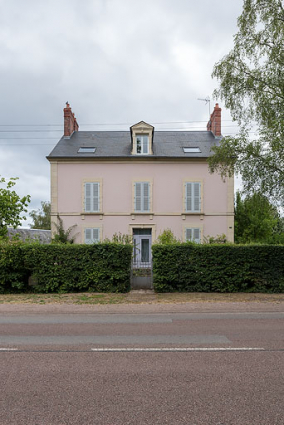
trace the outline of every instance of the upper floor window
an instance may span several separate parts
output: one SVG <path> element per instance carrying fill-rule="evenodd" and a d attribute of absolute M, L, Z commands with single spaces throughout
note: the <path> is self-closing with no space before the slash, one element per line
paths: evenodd
<path fill-rule="evenodd" d="M 135 193 L 134 194 L 135 198 L 134 199 L 134 206 L 135 212 L 150 212 L 150 183 L 148 182 L 136 182 L 134 188 Z"/>
<path fill-rule="evenodd" d="M 154 127 L 141 120 L 140 122 L 130 127 L 131 137 L 132 148 L 131 153 L 133 155 L 153 155 L 153 145 L 154 131 Z"/>
<path fill-rule="evenodd" d="M 199 182 L 186 182 L 185 185 L 185 211 L 194 213 L 195 212 L 201 212 L 201 183 Z"/>
<path fill-rule="evenodd" d="M 85 183 L 84 187 L 85 193 L 85 198 L 84 207 L 85 212 L 99 212 L 100 210 L 100 183 L 98 182 L 88 182 L 90 183 Z"/>
<path fill-rule="evenodd" d="M 136 138 L 136 153 L 139 154 L 149 154 L 149 136 L 147 135 L 137 135 Z"/>

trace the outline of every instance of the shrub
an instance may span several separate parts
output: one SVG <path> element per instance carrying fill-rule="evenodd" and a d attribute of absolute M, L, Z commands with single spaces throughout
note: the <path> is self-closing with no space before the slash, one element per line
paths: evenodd
<path fill-rule="evenodd" d="M 179 243 L 179 240 L 174 236 L 173 232 L 169 229 L 165 229 L 157 238 L 156 243 L 165 245 L 166 244 L 174 244 Z"/>
<path fill-rule="evenodd" d="M 158 292 L 170 292 L 174 291 L 187 292 L 265 292 L 269 293 L 276 292 L 284 292 L 284 245 L 237 245 L 215 244 L 204 245 L 192 244 L 176 244 L 172 245 L 152 245 L 153 259 L 153 269 L 154 289 Z"/>
<path fill-rule="evenodd" d="M 127 292 L 130 288 L 130 278 L 132 246 L 119 244 L 107 243 L 88 245 L 55 244 L 51 245 L 27 244 L 22 244 L 2 246 L 0 252 L 0 292 L 15 292 L 15 290 L 27 291 L 31 289 L 28 284 L 28 277 L 32 276 L 36 285 L 32 288 L 35 292 L 77 292 L 81 291 L 102 292 Z"/>

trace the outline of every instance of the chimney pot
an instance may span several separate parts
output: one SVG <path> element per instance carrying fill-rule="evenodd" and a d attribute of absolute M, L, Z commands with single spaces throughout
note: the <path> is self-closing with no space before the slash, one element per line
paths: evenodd
<path fill-rule="evenodd" d="M 221 136 L 221 108 L 220 108 L 218 103 L 216 103 L 213 111 L 210 116 L 210 118 L 207 125 L 207 130 L 212 132 L 216 138 Z"/>
<path fill-rule="evenodd" d="M 78 131 L 79 127 L 79 126 L 75 117 L 75 115 L 73 112 L 67 100 L 66 105 L 66 106 L 64 109 L 64 136 L 69 137 L 71 136 L 74 131 Z"/>

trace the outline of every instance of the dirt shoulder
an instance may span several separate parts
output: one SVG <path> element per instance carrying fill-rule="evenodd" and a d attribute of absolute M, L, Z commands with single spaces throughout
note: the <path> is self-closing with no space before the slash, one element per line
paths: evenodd
<path fill-rule="evenodd" d="M 269 312 L 274 311 L 284 311 L 284 294 L 255 294 L 239 293 L 227 294 L 205 293 L 175 293 L 157 294 L 150 291 L 131 291 L 130 293 L 124 294 L 112 294 L 90 293 L 68 294 L 10 294 L 0 295 L 0 314 L 18 313 L 22 312 L 31 313 L 65 313 L 69 314 L 74 313 L 140 313 L 178 312 L 211 311 L 222 311 L 226 312 L 235 311 L 265 311 Z"/>

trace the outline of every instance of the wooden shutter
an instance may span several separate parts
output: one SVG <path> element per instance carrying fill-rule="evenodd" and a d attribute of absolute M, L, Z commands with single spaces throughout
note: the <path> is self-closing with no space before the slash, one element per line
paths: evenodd
<path fill-rule="evenodd" d="M 185 211 L 190 212 L 200 212 L 201 210 L 200 206 L 201 204 L 200 200 L 201 192 L 201 184 L 198 182 L 189 182 L 185 184 Z"/>
<path fill-rule="evenodd" d="M 91 192 L 92 190 L 91 183 L 85 183 L 85 212 L 91 212 Z"/>
<path fill-rule="evenodd" d="M 93 243 L 98 242 L 99 242 L 100 238 L 100 229 L 98 228 L 93 228 L 92 230 L 93 236 L 92 234 Z"/>
<path fill-rule="evenodd" d="M 200 228 L 186 228 L 186 241 L 192 241 L 196 243 L 200 243 Z"/>
<path fill-rule="evenodd" d="M 99 182 L 95 182 L 93 183 L 85 183 L 85 212 L 99 212 L 100 208 L 100 184 Z"/>
<path fill-rule="evenodd" d="M 98 183 L 92 183 L 93 190 L 92 205 L 93 209 L 91 210 L 94 212 L 99 212 L 100 205 L 99 204 L 99 188 L 100 184 Z"/>
<path fill-rule="evenodd" d="M 137 183 L 139 182 L 135 183 L 135 211 L 139 211 L 138 212 L 142 211 L 142 187 L 142 183 Z"/>
<path fill-rule="evenodd" d="M 185 204 L 185 209 L 187 212 L 191 212 L 192 210 L 192 183 L 186 183 L 186 193 L 185 200 L 186 206 Z"/>
<path fill-rule="evenodd" d="M 187 228 L 186 231 L 186 241 L 191 241 L 192 239 L 192 230 L 191 228 Z"/>
<path fill-rule="evenodd" d="M 149 183 L 144 182 L 143 185 L 143 211 L 148 212 L 150 209 L 150 192 Z"/>
<path fill-rule="evenodd" d="M 200 243 L 200 229 L 198 228 L 194 228 L 193 231 L 193 238 L 194 242 L 199 243 Z"/>
<path fill-rule="evenodd" d="M 99 242 L 100 238 L 100 229 L 98 228 L 86 228 L 85 231 L 85 243 L 88 244 L 92 244 L 98 242 Z"/>
<path fill-rule="evenodd" d="M 92 229 L 88 228 L 86 228 L 85 231 L 85 243 L 88 244 L 93 243 L 91 242 L 92 238 Z"/>
<path fill-rule="evenodd" d="M 135 206 L 135 211 L 140 212 L 146 212 L 150 211 L 150 184 L 147 182 L 136 182 L 135 185 L 135 198 L 134 202 Z"/>
<path fill-rule="evenodd" d="M 196 212 L 200 212 L 200 183 L 193 183 L 193 196 L 194 194 L 193 201 L 193 211 Z"/>

